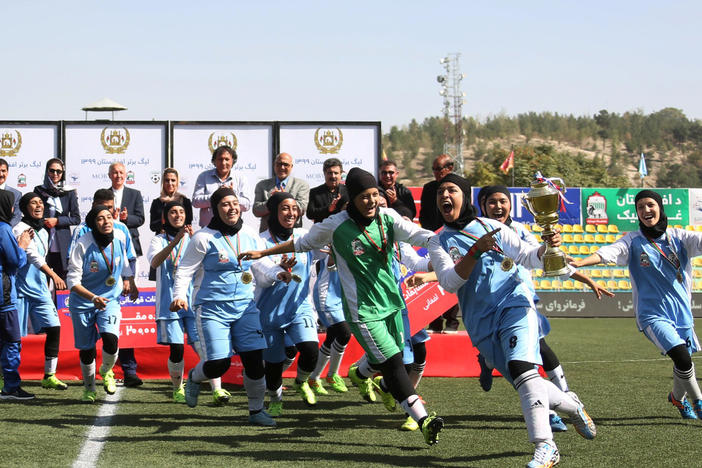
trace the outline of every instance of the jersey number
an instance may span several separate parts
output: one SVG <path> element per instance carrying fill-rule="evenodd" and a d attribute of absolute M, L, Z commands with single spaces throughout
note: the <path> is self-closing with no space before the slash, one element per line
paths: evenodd
<path fill-rule="evenodd" d="M 509 345 L 510 349 L 512 349 L 516 347 L 518 339 L 517 336 L 511 336 L 509 340 Z"/>

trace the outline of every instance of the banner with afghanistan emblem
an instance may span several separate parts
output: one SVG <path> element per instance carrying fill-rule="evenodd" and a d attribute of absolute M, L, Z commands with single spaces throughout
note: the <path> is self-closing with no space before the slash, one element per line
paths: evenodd
<path fill-rule="evenodd" d="M 34 187 L 43 183 L 46 162 L 50 159 L 60 157 L 59 139 L 60 135 L 58 122 L 30 121 L 20 122 L 0 121 L 0 157 L 8 162 L 8 174 L 6 179 L 7 185 L 16 189 L 23 193 L 30 192 Z"/>

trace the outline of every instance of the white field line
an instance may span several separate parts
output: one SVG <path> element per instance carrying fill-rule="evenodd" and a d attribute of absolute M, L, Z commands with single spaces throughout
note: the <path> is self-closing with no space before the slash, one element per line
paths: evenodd
<path fill-rule="evenodd" d="M 630 363 L 643 362 L 666 361 L 670 361 L 670 358 L 666 357 L 659 357 L 661 358 L 634 359 L 605 360 L 578 361 L 561 361 L 562 364 L 585 364 L 608 363 Z M 691 360 L 697 360 L 702 359 L 702 355 L 698 357 L 693 355 Z"/>
<path fill-rule="evenodd" d="M 93 425 L 86 431 L 86 439 L 76 459 L 73 464 L 73 468 L 91 468 L 96 466 L 99 457 L 110 431 L 112 418 L 116 414 L 121 395 L 125 387 L 119 385 L 115 394 L 106 396 L 105 401 L 99 409 Z"/>

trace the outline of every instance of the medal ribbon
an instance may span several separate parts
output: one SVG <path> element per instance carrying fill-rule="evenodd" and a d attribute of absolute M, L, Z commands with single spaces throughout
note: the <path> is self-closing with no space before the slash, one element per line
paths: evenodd
<path fill-rule="evenodd" d="M 387 258 L 386 254 L 388 241 L 384 230 L 381 218 L 379 216 L 378 220 L 379 228 L 381 236 L 381 246 L 378 245 L 370 236 L 367 230 L 364 228 L 361 230 L 366 239 L 374 246 L 381 255 L 383 260 L 386 262 Z"/>
<path fill-rule="evenodd" d="M 678 274 L 680 274 L 680 262 L 679 258 L 673 249 L 673 245 L 668 235 L 668 232 L 665 233 L 669 247 L 671 251 L 671 258 L 668 257 L 658 245 L 652 239 L 647 236 L 645 236 L 647 239 L 654 247 L 659 253 L 661 255 L 675 268 Z"/>
<path fill-rule="evenodd" d="M 110 275 L 114 274 L 113 273 L 114 257 L 114 244 L 112 243 L 110 244 L 111 252 L 111 260 L 108 261 L 107 257 L 105 253 L 101 247 L 99 247 L 101 253 L 106 265 L 110 271 Z"/>
<path fill-rule="evenodd" d="M 484 229 L 486 233 L 490 233 L 490 230 L 486 224 L 478 218 L 475 218 L 481 225 Z M 493 250 L 500 254 L 504 256 L 505 255 L 502 249 L 496 244 L 492 247 L 492 251 Z M 480 238 L 478 237 L 470 234 L 462 230 L 460 232 L 477 241 Z"/>
<path fill-rule="evenodd" d="M 175 249 L 172 249 L 169 255 L 172 262 L 172 265 L 174 270 L 174 272 L 177 267 L 178 264 L 181 257 L 183 245 L 184 245 L 183 240 L 184 239 L 181 239 Z M 167 235 L 167 240 L 172 241 L 170 240 Z M 174 250 L 176 250 L 175 256 L 174 254 Z"/>
<path fill-rule="evenodd" d="M 237 240 L 237 248 L 235 249 L 228 237 L 227 235 L 222 235 L 228 245 L 234 253 L 240 267 L 242 262 L 238 259 L 240 251 L 240 242 L 239 233 L 236 234 Z"/>

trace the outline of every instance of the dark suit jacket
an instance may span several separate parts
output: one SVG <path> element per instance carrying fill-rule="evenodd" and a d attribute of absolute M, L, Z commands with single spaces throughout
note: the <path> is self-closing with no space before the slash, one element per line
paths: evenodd
<path fill-rule="evenodd" d="M 126 207 L 128 214 L 127 218 L 124 222 L 127 226 L 131 235 L 137 257 L 142 255 L 142 250 L 139 238 L 138 227 L 144 224 L 145 219 L 142 196 L 139 190 L 124 187 L 121 205 L 119 208 L 121 209 Z"/>
<path fill-rule="evenodd" d="M 64 269 L 65 271 L 68 266 L 68 251 L 71 241 L 71 231 L 69 227 L 79 225 L 81 221 L 77 194 L 76 190 L 65 191 L 59 198 L 62 206 L 62 211 L 55 214 L 57 220 L 57 224 L 55 228 L 55 236 L 54 241 L 58 244 Z M 33 191 L 41 198 L 44 203 L 45 208 L 44 217 L 49 217 L 48 206 L 47 201 L 49 197 L 43 186 L 36 186 Z"/>
<path fill-rule="evenodd" d="M 11 219 L 10 225 L 13 227 L 19 223 L 22 217 L 22 214 L 19 208 L 19 201 L 22 195 L 20 191 L 6 184 L 5 190 L 11 192 L 14 196 L 14 210 L 13 215 Z"/>
<path fill-rule="evenodd" d="M 402 216 L 406 216 L 412 221 L 416 215 L 416 208 L 413 196 L 409 189 L 399 183 L 395 183 L 395 189 L 397 198 L 394 204 L 390 205 L 389 208 L 391 208 L 398 212 Z M 379 181 L 378 186 L 381 186 Z"/>
<path fill-rule="evenodd" d="M 306 214 L 308 218 L 312 220 L 316 223 L 322 221 L 331 215 L 340 212 L 342 208 L 349 200 L 348 190 L 345 185 L 341 184 L 338 187 L 341 198 L 337 204 L 336 209 L 330 213 L 328 209 L 332 200 L 336 197 L 336 193 L 331 193 L 325 183 L 310 190 L 309 201 Z"/>

